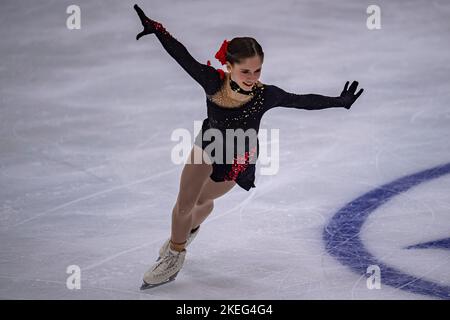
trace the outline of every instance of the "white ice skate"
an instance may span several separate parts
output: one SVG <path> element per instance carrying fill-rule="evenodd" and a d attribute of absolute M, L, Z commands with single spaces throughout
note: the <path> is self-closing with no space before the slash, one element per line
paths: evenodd
<path fill-rule="evenodd" d="M 175 279 L 178 273 L 181 269 L 185 260 L 186 250 L 179 252 L 169 248 L 159 261 L 154 264 L 144 275 L 143 279 L 143 283 L 140 289 L 143 290 L 165 284 Z"/>
<path fill-rule="evenodd" d="M 160 260 L 162 256 L 164 256 L 167 251 L 168 251 L 170 243 L 170 239 L 167 239 L 160 249 L 159 252 L 159 256 L 156 261 L 158 261 Z M 190 233 L 186 241 L 186 247 L 191 243 L 198 233 L 199 231 L 200 225 L 195 231 Z"/>

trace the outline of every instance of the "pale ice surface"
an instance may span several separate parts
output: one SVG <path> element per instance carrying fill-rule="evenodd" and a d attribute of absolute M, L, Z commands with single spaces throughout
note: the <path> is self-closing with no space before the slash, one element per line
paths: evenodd
<path fill-rule="evenodd" d="M 0 5 L 0 233 L 0 299 L 440 299 L 450 287 L 450 252 L 446 246 L 417 249 L 406 247 L 450 237 L 450 176 L 444 174 L 398 194 L 368 215 L 358 234 L 367 251 L 384 264 L 416 279 L 441 286 L 440 295 L 432 288 L 426 295 L 384 282 L 393 278 L 381 272 L 381 289 L 367 289 L 368 274 L 352 270 L 353 258 L 343 262 L 328 252 L 323 230 L 343 206 L 374 189 L 403 177 L 450 162 L 450 31 L 450 2 L 445 0 L 423 1 L 376 1 L 381 9 L 381 30 L 369 30 L 366 25 L 368 1 L 226 1 L 137 1 L 149 17 L 161 22 L 203 64 L 209 59 L 216 68 L 221 67 L 214 56 L 224 39 L 250 35 L 258 40 L 266 52 L 261 81 L 295 93 L 313 93 L 338 96 L 346 80 L 357 80 L 366 91 L 350 110 L 338 109 L 314 111 L 276 108 L 265 114 L 260 129 L 280 128 L 280 168 L 276 175 L 261 175 L 258 169 L 255 188 L 248 192 L 236 186 L 231 192 L 215 201 L 215 208 L 189 249 L 185 265 L 174 283 L 147 291 L 139 291 L 143 273 L 155 260 L 159 247 L 169 235 L 171 211 L 176 199 L 182 166 L 171 161 L 171 149 L 177 144 L 169 138 L 174 129 L 185 128 L 193 134 L 193 123 L 206 117 L 205 97 L 201 88 L 164 50 L 154 34 L 135 40 L 142 27 L 130 1 L 4 1 Z M 66 29 L 66 7 L 72 3 L 81 6 L 81 30 Z M 81 267 L 81 290 L 69 290 L 66 286 L 68 265 Z M 352 219 L 345 226 L 352 228 Z"/>

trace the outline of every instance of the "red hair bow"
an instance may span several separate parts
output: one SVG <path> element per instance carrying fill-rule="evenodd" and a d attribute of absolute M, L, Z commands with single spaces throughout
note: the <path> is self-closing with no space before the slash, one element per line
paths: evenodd
<path fill-rule="evenodd" d="M 216 58 L 220 61 L 222 65 L 226 64 L 226 55 L 228 44 L 229 42 L 226 40 L 225 39 L 221 46 L 219 50 L 215 55 L 215 59 Z"/>
<path fill-rule="evenodd" d="M 226 55 L 228 44 L 229 42 L 226 40 L 224 40 L 219 50 L 215 55 L 215 59 L 216 58 L 220 61 L 222 65 L 226 64 Z M 224 79 L 225 75 L 224 71 L 220 69 L 217 69 L 218 73 L 219 72 L 221 80 L 222 79 Z M 207 61 L 207 65 L 211 67 L 211 63 L 208 59 Z"/>

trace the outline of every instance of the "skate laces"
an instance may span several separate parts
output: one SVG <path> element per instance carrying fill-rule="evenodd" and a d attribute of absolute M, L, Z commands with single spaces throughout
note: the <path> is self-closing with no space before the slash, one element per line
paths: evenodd
<path fill-rule="evenodd" d="M 162 257 L 161 261 L 157 263 L 153 269 L 154 272 L 159 266 L 160 266 L 163 264 L 167 264 L 167 269 L 172 268 L 175 264 L 176 263 L 178 258 L 181 253 L 182 252 L 179 252 L 175 254 L 170 250 L 169 250 L 164 257 Z"/>

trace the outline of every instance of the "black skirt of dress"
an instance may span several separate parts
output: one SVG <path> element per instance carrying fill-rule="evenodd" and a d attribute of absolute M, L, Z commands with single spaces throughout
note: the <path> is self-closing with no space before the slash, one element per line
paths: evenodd
<path fill-rule="evenodd" d="M 255 163 L 234 164 L 226 163 L 218 163 L 212 162 L 213 170 L 210 176 L 211 179 L 216 182 L 231 181 L 235 181 L 242 188 L 248 191 L 252 188 L 256 187 L 254 183 L 255 181 L 255 177 L 256 167 Z M 195 145 L 199 146 L 204 150 L 213 141 L 205 141 L 202 139 L 203 135 L 203 132 L 210 128 L 208 117 L 203 121 L 202 128 L 198 134 L 195 139 Z"/>

